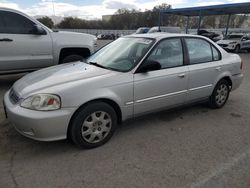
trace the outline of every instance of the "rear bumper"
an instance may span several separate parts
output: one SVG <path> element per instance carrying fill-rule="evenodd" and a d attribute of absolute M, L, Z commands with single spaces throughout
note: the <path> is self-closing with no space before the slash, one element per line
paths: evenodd
<path fill-rule="evenodd" d="M 236 74 L 238 75 L 233 75 L 231 79 L 232 79 L 232 90 L 234 90 L 238 88 L 242 82 L 243 78 L 243 74 Z"/>
<path fill-rule="evenodd" d="M 66 139 L 67 137 L 67 131 L 70 120 L 75 110 L 74 108 L 63 108 L 59 110 L 43 112 L 41 111 L 36 111 L 23 108 L 18 104 L 13 105 L 9 99 L 9 92 L 6 92 L 4 99 L 4 104 L 6 108 L 6 112 L 9 119 L 13 124 L 16 130 L 21 134 L 32 139 L 42 141 L 52 141 Z"/>

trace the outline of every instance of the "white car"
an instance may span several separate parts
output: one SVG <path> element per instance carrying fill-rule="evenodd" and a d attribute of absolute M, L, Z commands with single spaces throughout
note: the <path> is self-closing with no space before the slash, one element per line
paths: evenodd
<path fill-rule="evenodd" d="M 231 51 L 233 51 L 237 53 L 241 50 L 246 50 L 250 52 L 250 36 L 249 36 L 242 34 L 230 34 L 222 40 L 220 40 L 216 43 L 220 46 L 226 50 Z"/>
<path fill-rule="evenodd" d="M 155 26 L 151 28 L 150 28 L 148 32 L 147 33 L 163 32 L 170 33 L 181 33 L 181 31 L 180 27 L 172 27 L 164 26 L 160 26 L 160 30 L 159 31 L 159 26 Z"/>
<path fill-rule="evenodd" d="M 45 26 L 33 18 L 21 12 L 15 10 L 4 8 L 0 8 L 0 74 L 5 74 L 21 72 L 31 71 L 50 66 L 78 60 L 85 58 L 91 55 L 94 51 L 96 40 L 95 36 L 87 34 L 70 32 L 55 32 Z"/>

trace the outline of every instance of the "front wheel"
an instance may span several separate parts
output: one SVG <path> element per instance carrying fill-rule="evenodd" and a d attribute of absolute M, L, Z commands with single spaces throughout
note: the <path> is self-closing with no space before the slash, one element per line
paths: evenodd
<path fill-rule="evenodd" d="M 211 96 L 210 97 L 209 102 L 209 106 L 212 108 L 220 108 L 224 106 L 229 96 L 230 89 L 229 88 L 229 84 L 227 80 L 223 79 L 224 80 L 220 80 L 215 87 L 213 92 Z"/>
<path fill-rule="evenodd" d="M 92 148 L 100 146 L 106 143 L 112 136 L 116 128 L 117 124 L 117 117 L 116 113 L 112 107 L 106 103 L 102 102 L 95 102 L 89 104 L 78 111 L 78 113 L 74 116 L 70 126 L 69 133 L 70 139 L 77 145 L 83 148 Z"/>

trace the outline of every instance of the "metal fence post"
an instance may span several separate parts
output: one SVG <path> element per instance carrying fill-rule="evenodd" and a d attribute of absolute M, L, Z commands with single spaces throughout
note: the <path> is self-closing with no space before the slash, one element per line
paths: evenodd
<path fill-rule="evenodd" d="M 227 23 L 226 27 L 225 36 L 227 36 L 228 32 L 229 25 L 231 17 L 231 14 L 228 15 Z"/>
<path fill-rule="evenodd" d="M 189 22 L 190 16 L 187 16 L 186 25 L 186 34 L 188 34 Z"/>
<path fill-rule="evenodd" d="M 200 9 L 199 16 L 199 20 L 198 24 L 197 35 L 199 33 L 201 25 L 202 17 L 202 11 Z"/>

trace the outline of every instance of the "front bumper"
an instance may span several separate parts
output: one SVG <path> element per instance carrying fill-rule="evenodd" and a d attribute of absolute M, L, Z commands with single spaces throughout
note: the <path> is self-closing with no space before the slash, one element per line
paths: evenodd
<path fill-rule="evenodd" d="M 234 90 L 238 88 L 242 82 L 243 80 L 243 74 L 236 74 L 238 75 L 234 75 L 231 77 L 232 81 L 232 90 Z"/>
<path fill-rule="evenodd" d="M 230 51 L 235 50 L 235 48 L 237 44 L 217 44 L 220 46 L 224 49 Z"/>
<path fill-rule="evenodd" d="M 43 112 L 44 111 L 36 111 L 23 108 L 18 104 L 12 104 L 9 98 L 9 90 L 4 97 L 4 103 L 6 110 L 7 115 L 9 119 L 13 124 L 16 130 L 21 134 L 32 139 L 42 141 L 52 141 L 66 139 L 67 137 L 67 131 L 70 120 L 73 114 L 76 109 L 74 108 L 63 108 L 59 110 Z"/>

